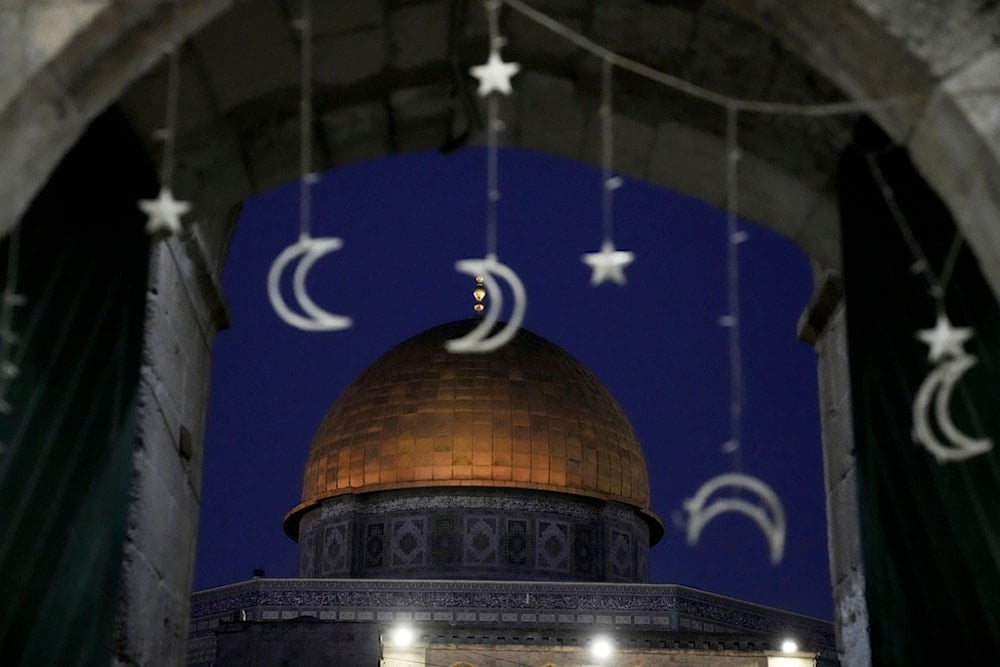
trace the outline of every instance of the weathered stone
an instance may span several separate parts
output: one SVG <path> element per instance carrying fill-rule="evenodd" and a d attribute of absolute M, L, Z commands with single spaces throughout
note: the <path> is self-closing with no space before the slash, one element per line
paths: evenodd
<path fill-rule="evenodd" d="M 359 161 L 384 155 L 390 151 L 386 134 L 387 114 L 386 108 L 380 104 L 368 104 L 339 109 L 323 114 L 321 120 L 328 150 L 335 165 Z"/>
<path fill-rule="evenodd" d="M 978 260 L 983 275 L 996 294 L 1000 292 L 1000 231 L 996 225 L 982 224 L 986 220 L 996 220 L 1000 213 L 1000 116 L 986 91 L 1000 84 L 1000 52 L 991 52 L 952 77 L 928 105 L 923 119 L 908 143 L 911 154 L 918 164 L 923 164 L 922 175 L 933 186 L 940 197 L 947 202 L 958 226 L 966 237 Z"/>
<path fill-rule="evenodd" d="M 606 0 L 597 3 L 594 12 L 592 33 L 594 38 L 607 48 L 620 54 L 636 58 L 641 61 L 675 59 L 686 49 L 693 36 L 692 31 L 695 25 L 695 18 L 692 13 L 667 4 L 658 6 L 637 0 L 620 1 Z"/>
<path fill-rule="evenodd" d="M 300 61 L 294 29 L 279 12 L 277 4 L 268 2 L 237 2 L 224 20 L 214 22 L 198 35 L 195 41 L 203 55 L 204 65 L 215 99 L 221 110 L 230 109 L 256 97 L 261 87 L 297 90 L 299 86 Z M 234 76 L 239 71 L 253 71 L 253 77 Z M 248 48 L 249 43 L 259 45 L 255 48 Z"/>
<path fill-rule="evenodd" d="M 625 116 L 614 114 L 612 122 L 613 152 L 612 166 L 615 172 L 628 174 L 638 178 L 645 176 L 646 168 L 649 163 L 655 132 L 654 128 Z M 588 117 L 582 145 L 581 157 L 585 162 L 600 165 L 602 161 L 602 126 L 600 114 L 595 111 Z"/>
<path fill-rule="evenodd" d="M 312 2 L 312 22 L 314 35 L 318 37 L 334 34 L 339 35 L 349 33 L 365 32 L 378 28 L 382 24 L 384 16 L 383 3 L 375 2 L 368 0 L 337 0 L 337 2 Z"/>
<path fill-rule="evenodd" d="M 401 69 L 417 67 L 433 62 L 443 60 L 447 57 L 449 4 L 443 0 L 433 1 L 399 8 L 390 15 L 388 22 L 394 54 L 394 64 Z"/>
<path fill-rule="evenodd" d="M 346 85 L 374 76 L 388 63 L 387 43 L 384 31 L 380 29 L 368 30 L 316 39 L 313 69 L 313 78 L 317 85 Z"/>
<path fill-rule="evenodd" d="M 835 623 L 838 629 L 838 649 L 840 662 L 843 667 L 866 667 L 872 664 L 869 637 L 869 614 L 866 606 L 864 577 L 860 570 L 852 573 L 834 589 L 835 607 Z"/>
<path fill-rule="evenodd" d="M 574 86 L 570 81 L 528 71 L 520 74 L 517 80 L 517 96 L 514 101 L 519 121 L 517 128 L 518 141 L 540 151 L 579 160 L 585 115 L 576 104 Z"/>
<path fill-rule="evenodd" d="M 451 122 L 455 104 L 446 95 L 448 88 L 440 86 L 424 86 L 398 90 L 392 94 L 390 102 L 393 113 L 393 142 L 395 149 L 401 152 L 423 150 L 442 147 L 450 139 Z"/>

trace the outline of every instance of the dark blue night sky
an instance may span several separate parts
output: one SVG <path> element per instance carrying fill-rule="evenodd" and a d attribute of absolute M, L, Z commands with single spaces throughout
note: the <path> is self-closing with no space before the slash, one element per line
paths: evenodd
<path fill-rule="evenodd" d="M 812 291 L 808 260 L 792 243 L 758 226 L 748 226 L 749 241 L 741 246 L 742 322 L 745 369 L 744 468 L 772 486 L 784 502 L 790 530 L 783 563 L 772 566 L 764 537 L 746 517 L 727 514 L 708 525 L 699 544 L 690 548 L 671 518 L 706 479 L 731 468 L 720 447 L 728 438 L 728 334 L 717 322 L 726 311 L 726 238 L 724 214 L 701 203 L 630 179 L 615 195 L 615 238 L 618 248 L 635 251 L 638 260 L 627 270 L 628 285 L 591 287 L 580 254 L 596 250 L 601 243 L 600 171 L 566 160 L 508 149 L 500 158 L 499 259 L 518 272 L 529 294 L 526 327 L 558 344 L 589 367 L 619 400 L 642 442 L 649 467 L 653 508 L 667 524 L 666 536 L 652 552 L 652 582 L 682 584 L 827 619 L 831 613 L 814 352 L 795 338 L 795 324 Z M 297 183 L 249 200 L 233 238 L 223 281 L 233 324 L 216 339 L 206 443 L 196 590 L 247 579 L 258 566 L 274 577 L 295 577 L 296 547 L 281 531 L 282 516 L 299 501 L 302 468 L 312 435 L 328 407 L 355 376 L 389 347 L 428 327 L 471 316 L 471 278 L 454 270 L 455 259 L 482 257 L 485 249 L 485 150 L 473 147 L 450 155 L 423 153 L 361 163 L 326 173 L 314 190 L 313 236 L 340 236 L 345 248 L 320 260 L 309 277 L 310 296 L 329 311 L 354 317 L 354 328 L 337 333 L 305 333 L 287 326 L 271 311 L 264 284 L 272 260 L 298 237 Z"/>

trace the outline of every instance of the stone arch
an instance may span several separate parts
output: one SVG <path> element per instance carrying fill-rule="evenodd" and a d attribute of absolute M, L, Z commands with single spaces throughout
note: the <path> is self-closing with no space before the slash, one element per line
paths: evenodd
<path fill-rule="evenodd" d="M 989 114 L 990 98 L 959 94 L 964 88 L 996 86 L 998 52 L 989 33 L 997 21 L 996 9 L 981 9 L 971 0 L 945 7 L 926 1 L 921 12 L 908 12 L 909 6 L 881 7 L 855 0 L 797 3 L 746 3 L 730 0 L 703 6 L 686 2 L 656 4 L 634 1 L 626 3 L 568 3 L 556 16 L 599 37 L 604 24 L 611 48 L 631 44 L 644 48 L 675 39 L 689 56 L 691 43 L 713 33 L 727 37 L 741 33 L 716 16 L 727 13 L 755 26 L 852 98 L 912 93 L 927 95 L 927 101 L 908 109 L 885 109 L 872 114 L 888 132 L 908 145 L 920 170 L 949 206 L 977 254 L 995 293 L 1000 293 L 1000 232 L 985 222 L 999 212 L 996 119 Z M 170 23 L 168 8 L 159 3 L 77 2 L 49 5 L 24 2 L 4 12 L 5 31 L 21 38 L 4 41 L 8 66 L 0 93 L 0 144 L 8 167 L 0 179 L 0 195 L 11 204 L 0 223 L 0 230 L 10 227 L 89 120 L 124 93 L 162 54 Z M 477 37 L 468 16 L 478 12 L 477 2 L 409 2 L 387 16 L 379 3 L 359 1 L 336 11 L 332 20 L 355 21 L 337 46 L 345 54 L 364 47 L 366 28 L 389 29 L 393 59 L 423 61 L 410 72 L 434 82 L 431 42 Z M 753 203 L 747 201 L 744 213 L 792 237 L 810 254 L 836 266 L 835 214 L 811 197 L 813 216 L 776 222 L 783 198 L 766 196 L 797 191 L 810 202 L 810 187 L 801 188 L 801 171 L 785 169 L 767 179 L 761 194 L 768 217 L 754 216 Z M 269 15 L 271 20 L 288 19 L 291 8 L 285 0 L 254 0 L 233 5 L 232 1 L 178 2 L 177 30 L 188 38 L 202 33 L 215 17 Z M 540 89 L 541 94 L 579 102 L 586 97 L 585 70 L 558 40 L 548 39 L 546 50 L 555 71 L 570 76 L 542 75 L 525 85 Z M 639 141 L 653 139 L 661 154 L 672 148 L 717 153 L 717 132 L 693 133 L 670 127 L 657 127 L 655 136 L 638 129 Z M 684 184 L 680 175 L 698 172 L 665 166 L 659 174 L 645 174 L 650 180 L 717 203 L 722 193 L 701 175 Z M 428 101 L 426 85 L 395 90 L 398 106 L 418 116 Z M 385 153 L 420 146 L 418 127 L 406 132 L 405 114 L 394 121 L 398 134 Z M 407 70 L 387 61 L 378 76 L 385 84 Z M 706 65 L 707 85 L 724 76 L 725 64 Z M 404 28 L 419 20 L 425 37 L 415 37 Z M 454 51 L 445 51 L 442 63 L 457 64 Z M 524 32 L 539 34 L 537 27 L 522 23 Z M 793 210 L 802 212 L 802 201 L 795 201 Z M 589 159 L 578 151 L 570 157 Z M 263 178 L 256 189 L 270 184 Z"/>
<path fill-rule="evenodd" d="M 1000 293 L 1000 230 L 990 223 L 1000 215 L 1000 119 L 992 110 L 994 96 L 967 93 L 1000 85 L 1000 50 L 993 44 L 1000 9 L 970 0 L 948 3 L 922 2 L 887 5 L 861 0 L 670 2 L 577 2 L 543 5 L 558 18 L 617 50 L 639 49 L 665 62 L 676 52 L 704 84 L 740 97 L 802 95 L 804 101 L 868 98 L 902 93 L 922 96 L 913 106 L 875 110 L 871 117 L 909 150 L 919 171 L 946 203 L 973 248 L 995 295 Z M 229 211 L 245 197 L 294 176 L 294 71 L 280 65 L 294 60 L 294 35 L 281 30 L 294 10 L 286 0 L 183 0 L 177 4 L 176 27 L 191 43 L 184 53 L 202 51 L 183 79 L 204 86 L 199 96 L 187 99 L 182 122 L 182 170 L 177 179 L 203 208 L 200 230 L 190 239 L 170 241 L 170 252 L 185 259 L 172 268 L 161 262 L 155 270 L 185 274 L 195 289 L 187 318 L 195 320 L 208 340 L 223 320 L 215 282 L 233 220 Z M 23 0 L 0 10 L 0 119 L 0 196 L 8 204 L 0 214 L 0 231 L 10 229 L 90 121 L 116 102 L 156 156 L 149 132 L 160 123 L 158 68 L 172 19 L 165 3 L 124 3 L 96 0 L 45 3 Z M 354 58 L 325 85 L 327 112 L 316 131 L 327 134 L 317 167 L 426 147 L 449 147 L 477 141 L 477 110 L 463 91 L 462 70 L 482 56 L 485 42 L 477 2 L 433 0 L 401 2 L 386 11 L 386 3 L 362 0 L 331 6 L 329 42 L 320 54 L 337 62 L 359 53 L 377 53 L 375 60 Z M 838 267 L 837 215 L 827 180 L 849 127 L 835 123 L 764 122 L 751 117 L 743 135 L 755 176 L 746 181 L 742 213 L 789 236 L 823 265 Z M 593 162 L 596 69 L 593 63 L 509 12 L 504 20 L 512 54 L 526 67 L 515 96 L 504 110 L 514 128 L 510 143 Z M 721 114 L 624 77 L 629 93 L 617 96 L 620 170 L 718 204 Z M 234 48 L 226 41 L 237 29 L 262 28 L 241 35 L 281 40 L 270 69 L 257 71 L 254 90 L 224 90 L 211 67 L 235 67 L 210 57 Z M 781 151 L 790 135 L 801 141 L 801 151 Z M 210 351 L 200 349 L 193 355 L 204 370 Z M 367 136 L 353 136 L 343 128 L 371 128 Z M 712 42 L 726 47 L 711 54 L 698 48 Z M 644 157 L 627 158 L 630 144 Z M 185 586 L 172 581 L 175 594 Z"/>

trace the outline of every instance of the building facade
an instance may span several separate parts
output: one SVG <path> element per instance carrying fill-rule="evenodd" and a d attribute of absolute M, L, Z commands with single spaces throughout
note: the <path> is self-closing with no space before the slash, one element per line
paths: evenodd
<path fill-rule="evenodd" d="M 662 523 L 649 506 L 649 481 L 641 446 L 616 400 L 584 366 L 549 341 L 523 329 L 508 345 L 488 354 L 451 354 L 444 342 L 463 336 L 477 323 L 473 319 L 434 327 L 389 350 L 362 373 L 330 408 L 313 439 L 305 468 L 301 501 L 285 517 L 285 532 L 299 544 L 299 579 L 255 579 L 194 594 L 189 665 L 321 665 L 333 660 L 360 665 L 555 665 L 612 664 L 640 666 L 666 664 L 812 665 L 836 655 L 832 624 L 682 586 L 648 584 L 648 551 L 663 535 Z"/>

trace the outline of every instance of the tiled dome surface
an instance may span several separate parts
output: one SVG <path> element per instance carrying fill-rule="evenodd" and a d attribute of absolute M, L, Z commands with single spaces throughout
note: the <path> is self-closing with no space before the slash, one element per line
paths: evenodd
<path fill-rule="evenodd" d="M 451 354 L 444 349 L 444 341 L 464 335 L 475 323 L 470 320 L 449 323 L 427 330 L 391 349 L 359 375 L 327 412 L 311 444 L 304 475 L 302 502 L 289 513 L 288 520 L 329 497 L 350 493 L 437 486 L 513 487 L 578 494 L 626 503 L 650 516 L 648 479 L 644 456 L 629 422 L 613 397 L 584 366 L 546 339 L 524 330 L 500 350 L 486 354 Z"/>

